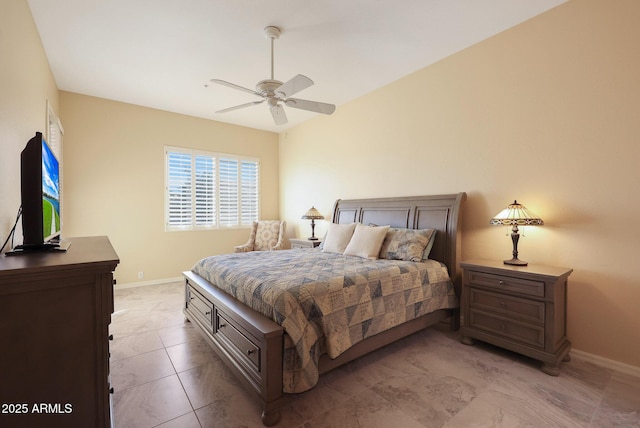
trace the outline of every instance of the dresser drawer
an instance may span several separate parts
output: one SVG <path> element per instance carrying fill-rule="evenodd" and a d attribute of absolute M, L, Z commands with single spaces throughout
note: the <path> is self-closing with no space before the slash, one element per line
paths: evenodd
<path fill-rule="evenodd" d="M 510 292 L 529 296 L 544 297 L 545 287 L 544 282 L 501 275 L 491 274 L 472 270 L 468 272 L 468 279 L 471 285 L 475 285 L 500 290 L 500 292 Z"/>
<path fill-rule="evenodd" d="M 544 348 L 544 326 L 520 322 L 494 314 L 476 310 L 470 310 L 470 322 L 469 327 L 473 329 L 481 330 L 496 336 L 540 348 Z"/>
<path fill-rule="evenodd" d="M 495 312 L 512 319 L 543 324 L 545 320 L 545 302 L 524 299 L 491 292 L 473 288 L 469 289 L 470 308 L 475 309 L 479 309 L 488 312 Z"/>
<path fill-rule="evenodd" d="M 203 296 L 197 291 L 193 287 L 189 286 L 187 290 L 188 295 L 186 301 L 187 310 L 199 319 L 210 332 L 213 333 L 213 305 Z"/>
<path fill-rule="evenodd" d="M 233 353 L 238 356 L 244 361 L 254 370 L 258 373 L 260 372 L 260 348 L 256 345 L 231 322 L 229 321 L 230 317 L 219 311 L 216 311 L 216 335 L 218 335 L 220 340 L 228 351 Z"/>

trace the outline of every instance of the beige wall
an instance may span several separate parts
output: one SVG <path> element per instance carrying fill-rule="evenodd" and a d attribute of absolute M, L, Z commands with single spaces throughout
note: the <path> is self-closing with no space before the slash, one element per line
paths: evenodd
<path fill-rule="evenodd" d="M 638 245 L 640 232 L 634 223 L 640 213 L 638 162 L 640 158 L 640 49 L 639 1 L 573 0 L 540 16 L 396 82 L 338 108 L 334 115 L 315 119 L 280 135 L 281 215 L 289 222 L 291 235 L 308 236 L 311 227 L 299 217 L 313 204 L 328 216 L 336 198 L 429 194 L 466 191 L 469 197 L 464 210 L 463 258 L 481 257 L 499 259 L 510 258 L 511 244 L 506 228 L 488 226 L 489 219 L 516 198 L 545 220 L 544 227 L 528 228 L 520 242 L 520 258 L 534 263 L 571 267 L 568 309 L 569 337 L 576 349 L 640 367 L 640 269 Z M 325 224 L 321 221 L 316 230 L 323 234 Z"/>
<path fill-rule="evenodd" d="M 2 0 L 0 8 L 0 246 L 4 243 L 14 223 L 20 203 L 20 153 L 30 138 L 38 131 L 46 135 L 46 121 L 47 99 L 56 111 L 58 106 L 58 92 L 26 0 Z M 16 232 L 15 244 L 22 243 L 22 235 L 20 225 Z"/>
<path fill-rule="evenodd" d="M 248 229 L 217 230 L 192 232 L 164 232 L 164 145 L 170 145 L 233 154 L 256 156 L 261 159 L 261 213 L 263 218 L 278 218 L 278 138 L 277 134 L 96 98 L 60 91 L 61 116 L 65 129 L 64 151 L 63 216 L 63 235 L 71 236 L 108 235 L 121 261 L 114 275 L 120 285 L 178 277 L 199 259 L 208 255 L 230 252 L 234 246 L 245 242 L 249 234 Z M 138 280 L 137 272 L 144 272 L 144 279 Z"/>
<path fill-rule="evenodd" d="M 66 236 L 108 234 L 123 261 L 115 273 L 119 283 L 136 282 L 138 271 L 145 271 L 144 281 L 173 277 L 204 255 L 226 252 L 246 238 L 245 230 L 169 233 L 163 232 L 162 147 L 167 144 L 262 156 L 263 217 L 281 217 L 289 221 L 290 236 L 308 236 L 309 223 L 298 218 L 313 204 L 328 216 L 335 198 L 468 192 L 464 216 L 463 257 L 507 258 L 511 244 L 503 228 L 488 227 L 488 220 L 515 197 L 545 219 L 545 226 L 528 230 L 520 245 L 522 260 L 575 268 L 570 280 L 568 324 L 574 348 L 640 367 L 640 265 L 636 260 L 640 233 L 633 223 L 640 211 L 637 197 L 640 124 L 640 60 L 638 51 L 640 4 L 634 0 L 573 0 L 532 20 L 344 106 L 331 117 L 320 117 L 281 135 L 279 160 L 276 135 L 234 126 L 57 91 L 26 1 L 3 0 L 0 11 L 0 162 L 0 237 L 4 242 L 19 205 L 19 153 L 36 130 L 44 132 L 48 99 L 65 125 L 64 206 L 63 218 Z M 320 221 L 316 232 L 321 236 L 326 225 Z"/>

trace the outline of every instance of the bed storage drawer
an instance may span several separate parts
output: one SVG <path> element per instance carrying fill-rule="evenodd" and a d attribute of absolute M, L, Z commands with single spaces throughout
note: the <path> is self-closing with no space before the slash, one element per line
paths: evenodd
<path fill-rule="evenodd" d="M 213 304 L 192 287 L 188 285 L 187 289 L 186 304 L 186 309 L 198 319 L 204 326 L 208 330 L 213 334 Z"/>
<path fill-rule="evenodd" d="M 216 335 L 228 350 L 238 356 L 240 360 L 246 362 L 248 366 L 258 373 L 261 371 L 260 362 L 260 347 L 248 338 L 248 334 L 240 331 L 240 327 L 235 326 L 228 316 L 216 309 L 215 316 Z"/>

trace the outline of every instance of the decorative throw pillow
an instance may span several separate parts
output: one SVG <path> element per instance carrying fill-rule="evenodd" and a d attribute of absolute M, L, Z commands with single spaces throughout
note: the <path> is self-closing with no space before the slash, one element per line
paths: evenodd
<path fill-rule="evenodd" d="M 354 232 L 357 223 L 345 224 L 341 224 L 329 223 L 326 235 L 323 242 L 322 252 L 338 253 L 342 254 L 347 246 Z"/>
<path fill-rule="evenodd" d="M 427 248 L 431 250 L 435 236 L 435 229 L 422 229 L 418 230 L 399 228 L 390 228 L 382 244 L 379 257 L 387 259 L 411 261 L 420 261 L 428 257 L 428 253 L 425 255 Z"/>
<path fill-rule="evenodd" d="M 427 245 L 423 253 L 422 260 L 427 260 L 432 249 L 437 235 L 437 231 L 433 230 L 433 232 L 430 237 Z"/>
<path fill-rule="evenodd" d="M 382 244 L 389 229 L 389 226 L 368 226 L 358 223 L 355 228 L 355 230 L 344 252 L 345 255 L 352 255 L 364 258 L 373 259 L 377 259 Z"/>

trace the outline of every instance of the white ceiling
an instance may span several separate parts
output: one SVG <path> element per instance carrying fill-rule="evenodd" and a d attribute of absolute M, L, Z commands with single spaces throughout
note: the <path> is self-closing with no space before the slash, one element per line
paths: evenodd
<path fill-rule="evenodd" d="M 214 114 L 217 110 L 256 100 L 256 96 L 219 85 L 203 86 L 210 78 L 217 78 L 253 89 L 257 81 L 270 78 L 270 43 L 262 30 L 267 26 L 281 27 L 282 35 L 275 42 L 275 79 L 285 82 L 297 74 L 309 76 L 316 84 L 295 95 L 300 98 L 340 105 L 396 80 L 558 5 L 567 0 L 174 0 L 28 0 L 58 88 L 63 90 L 266 130 L 280 132 L 317 115 L 285 106 L 289 124 L 275 127 L 266 103 L 222 114 Z"/>

